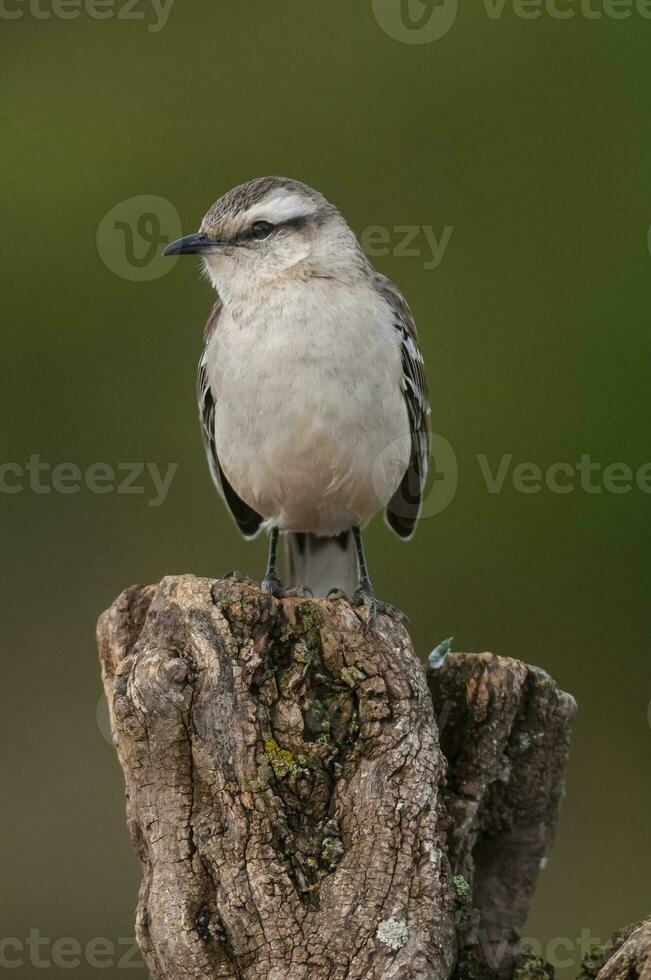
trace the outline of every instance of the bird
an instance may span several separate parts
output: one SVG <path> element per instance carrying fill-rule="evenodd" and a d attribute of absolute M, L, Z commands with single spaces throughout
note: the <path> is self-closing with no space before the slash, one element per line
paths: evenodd
<path fill-rule="evenodd" d="M 199 256 L 217 298 L 204 330 L 204 349 L 199 363 L 197 391 L 203 440 L 213 481 L 242 534 L 249 540 L 266 530 L 269 535 L 268 559 L 261 587 L 276 598 L 309 594 L 346 599 L 366 612 L 365 630 L 372 628 L 381 613 L 403 620 L 401 611 L 377 598 L 366 560 L 361 530 L 382 509 L 389 525 L 402 539 L 411 539 L 417 525 L 427 477 L 430 447 L 429 402 L 424 363 L 411 310 L 397 286 L 374 268 L 340 211 L 323 194 L 297 179 L 271 176 L 252 179 L 227 191 L 208 210 L 198 232 L 171 242 L 163 254 Z M 287 576 L 279 575 L 278 536 L 286 540 Z"/>

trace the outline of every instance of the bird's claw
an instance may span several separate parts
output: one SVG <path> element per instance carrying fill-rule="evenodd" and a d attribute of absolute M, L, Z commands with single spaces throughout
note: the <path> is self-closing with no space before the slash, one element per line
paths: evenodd
<path fill-rule="evenodd" d="M 383 614 L 388 616 L 396 622 L 400 623 L 405 622 L 410 622 L 408 616 L 403 612 L 392 605 L 378 600 L 372 592 L 363 588 L 358 588 L 353 595 L 351 599 L 351 604 L 357 607 L 365 607 L 368 611 L 367 620 L 364 629 L 365 633 L 369 632 L 374 625 L 379 614 Z"/>
<path fill-rule="evenodd" d="M 309 598 L 314 596 L 312 590 L 305 586 L 285 587 L 281 580 L 275 576 L 266 576 L 261 583 L 262 590 L 278 599 L 289 598 Z"/>

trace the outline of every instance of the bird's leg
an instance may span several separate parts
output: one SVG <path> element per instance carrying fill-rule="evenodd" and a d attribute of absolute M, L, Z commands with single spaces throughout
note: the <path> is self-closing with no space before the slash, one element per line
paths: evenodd
<path fill-rule="evenodd" d="M 304 587 L 286 588 L 277 573 L 277 552 L 279 532 L 278 528 L 273 527 L 270 532 L 268 558 L 266 570 L 262 583 L 262 589 L 277 598 L 298 597 L 312 596 L 312 591 Z"/>
<path fill-rule="evenodd" d="M 277 589 L 282 589 L 283 585 L 277 573 L 277 551 L 279 532 L 277 528 L 272 528 L 269 537 L 269 544 L 267 564 L 265 574 L 262 583 L 262 588 L 273 595 Z"/>
<path fill-rule="evenodd" d="M 365 631 L 370 630 L 376 620 L 379 613 L 383 613 L 398 621 L 407 619 L 406 615 L 392 605 L 380 601 L 376 598 L 374 589 L 369 576 L 364 550 L 360 527 L 352 528 L 356 548 L 358 575 L 358 587 L 352 597 L 353 605 L 366 607 L 368 611 L 367 621 Z"/>

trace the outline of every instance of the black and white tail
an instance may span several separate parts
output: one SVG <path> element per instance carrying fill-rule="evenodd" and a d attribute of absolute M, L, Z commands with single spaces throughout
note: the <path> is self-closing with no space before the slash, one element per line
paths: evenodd
<path fill-rule="evenodd" d="M 286 567 L 285 584 L 289 586 L 306 586 L 317 596 L 326 596 L 331 589 L 341 589 L 351 596 L 357 585 L 357 571 L 354 541 L 351 531 L 346 531 L 335 537 L 322 537 L 312 534 L 291 532 L 285 535 L 286 545 Z"/>

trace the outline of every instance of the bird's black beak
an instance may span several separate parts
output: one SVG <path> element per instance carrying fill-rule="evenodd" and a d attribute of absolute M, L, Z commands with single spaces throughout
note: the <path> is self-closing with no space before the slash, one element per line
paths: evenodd
<path fill-rule="evenodd" d="M 163 254 L 166 256 L 188 254 L 203 254 L 219 250 L 225 243 L 210 240 L 206 234 L 201 232 L 192 235 L 186 236 L 173 242 L 165 248 Z"/>

